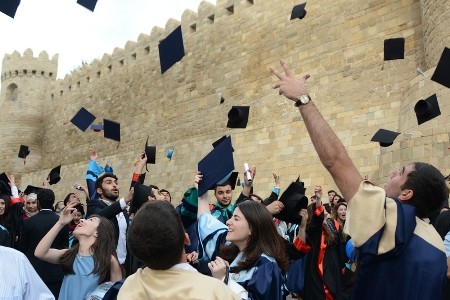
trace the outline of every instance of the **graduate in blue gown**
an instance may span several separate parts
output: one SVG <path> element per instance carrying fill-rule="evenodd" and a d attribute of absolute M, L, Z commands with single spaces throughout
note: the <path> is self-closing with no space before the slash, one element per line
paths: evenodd
<path fill-rule="evenodd" d="M 289 261 L 284 244 L 273 223 L 272 216 L 262 204 L 252 201 L 245 201 L 239 204 L 233 213 L 232 217 L 224 225 L 210 214 L 207 192 L 199 198 L 198 213 L 198 232 L 200 244 L 199 249 L 199 258 L 209 260 L 208 266 L 213 276 L 221 280 L 229 280 L 229 285 L 237 283 L 243 288 L 239 294 L 243 299 L 258 299 L 277 300 L 283 298 L 283 292 L 284 274 L 288 267 Z M 199 172 L 195 177 L 194 186 L 196 189 L 202 176 Z M 225 272 L 229 267 L 229 275 Z"/>

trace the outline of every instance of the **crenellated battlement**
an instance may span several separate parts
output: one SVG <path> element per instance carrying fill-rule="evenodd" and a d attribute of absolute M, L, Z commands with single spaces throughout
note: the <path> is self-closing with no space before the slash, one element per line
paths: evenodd
<path fill-rule="evenodd" d="M 1 82 L 5 81 L 5 80 L 21 76 L 35 76 L 47 78 L 56 79 L 58 63 L 58 54 L 53 55 L 52 59 L 49 59 L 49 54 L 45 51 L 41 51 L 37 57 L 33 57 L 33 51 L 29 48 L 24 51 L 22 56 L 19 51 L 15 51 L 11 54 L 6 54 L 3 59 L 1 77 Z"/>
<path fill-rule="evenodd" d="M 112 72 L 121 72 L 122 67 L 132 68 L 139 64 L 145 63 L 153 70 L 159 70 L 159 57 L 158 46 L 161 41 L 176 28 L 181 25 L 185 44 L 189 45 L 192 36 L 202 32 L 212 25 L 220 26 L 224 17 L 230 17 L 240 10 L 248 8 L 254 5 L 252 0 L 219 0 L 216 6 L 203 0 L 199 5 L 197 14 L 193 10 L 186 9 L 183 13 L 180 21 L 171 18 L 166 22 L 165 29 L 157 26 L 152 28 L 150 35 L 142 33 L 138 36 L 137 41 L 127 41 L 124 48 L 114 48 L 112 54 L 105 53 L 101 59 L 95 59 L 90 63 L 82 65 L 71 73 L 64 76 L 62 83 L 58 79 L 57 90 L 52 92 L 53 96 L 72 90 L 73 83 L 88 84 L 95 80 Z M 184 49 L 189 53 L 189 48 Z"/>

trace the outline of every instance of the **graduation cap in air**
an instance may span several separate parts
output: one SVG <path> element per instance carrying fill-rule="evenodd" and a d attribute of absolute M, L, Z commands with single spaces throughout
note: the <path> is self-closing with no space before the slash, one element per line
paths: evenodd
<path fill-rule="evenodd" d="M 20 145 L 20 148 L 18 153 L 18 157 L 23 159 L 27 159 L 25 158 L 30 154 L 29 147 L 25 145 Z"/>
<path fill-rule="evenodd" d="M 61 179 L 60 174 L 61 165 L 59 165 L 51 170 L 48 176 L 50 186 L 51 185 L 58 183 L 60 180 Z"/>
<path fill-rule="evenodd" d="M 248 123 L 249 111 L 250 107 L 248 106 L 233 106 L 230 110 L 228 114 L 228 120 L 227 127 L 230 128 L 246 128 L 246 127 Z"/>
<path fill-rule="evenodd" d="M 433 95 L 424 100 L 423 99 L 418 101 L 415 106 L 414 109 L 417 118 L 418 124 L 419 125 L 432 119 L 440 115 L 441 113 L 438 102 L 436 94 L 433 94 Z"/>
<path fill-rule="evenodd" d="M 302 19 L 306 16 L 307 10 L 306 12 L 305 7 L 307 3 L 305 1 L 305 3 L 294 6 L 291 13 L 291 17 L 290 20 L 297 19 L 295 18 Z"/>
<path fill-rule="evenodd" d="M 10 197 L 11 195 L 11 187 L 9 184 L 10 181 L 6 173 L 1 173 L 0 176 L 0 193 L 9 195 Z"/>
<path fill-rule="evenodd" d="M 308 204 L 308 199 L 305 195 L 306 188 L 304 187 L 304 183 L 297 179 L 296 181 L 291 183 L 281 196 L 279 200 L 284 204 L 284 208 L 278 214 L 274 215 L 275 218 L 291 223 L 300 224 L 301 220 L 299 213 L 301 209 L 306 209 Z"/>
<path fill-rule="evenodd" d="M 93 12 L 97 3 L 97 0 L 77 0 L 77 3 L 82 6 Z"/>
<path fill-rule="evenodd" d="M 174 150 L 174 148 L 172 147 L 170 147 L 167 151 L 166 157 L 169 159 L 170 162 L 173 156 Z"/>
<path fill-rule="evenodd" d="M 149 201 L 148 197 L 151 195 L 152 189 L 152 188 L 148 186 L 138 182 L 134 185 L 134 191 L 131 203 L 132 208 L 133 207 L 137 210 L 148 201 Z"/>
<path fill-rule="evenodd" d="M 445 47 L 441 55 L 440 59 L 436 68 L 433 75 L 432 74 L 431 80 L 432 80 L 448 88 L 450 88 L 450 49 L 446 47 Z"/>
<path fill-rule="evenodd" d="M 43 189 L 42 188 L 30 185 L 28 185 L 24 191 L 24 194 L 27 195 L 33 193 L 37 194 L 39 190 Z"/>
<path fill-rule="evenodd" d="M 404 57 L 405 39 L 403 38 L 391 38 L 393 39 L 388 39 L 384 40 L 384 60 L 390 60 L 403 59 Z"/>
<path fill-rule="evenodd" d="M 146 164 L 155 164 L 156 162 L 156 146 L 149 146 L 148 143 L 148 136 L 147 138 L 144 151 L 147 157 L 147 161 Z M 148 169 L 147 170 L 148 172 Z"/>
<path fill-rule="evenodd" d="M 236 185 L 240 185 L 237 183 L 238 179 L 239 172 L 232 172 L 226 176 L 222 179 L 218 181 L 215 185 L 214 185 L 208 190 L 214 190 L 215 186 L 218 185 L 228 184 L 230 185 L 232 190 L 234 190 L 236 186 Z"/>
<path fill-rule="evenodd" d="M 231 141 L 231 137 L 227 137 L 209 153 L 198 163 L 198 171 L 200 171 L 203 177 L 198 186 L 198 195 L 201 196 L 210 189 L 216 184 L 220 181 L 229 176 L 234 169 L 234 165 L 233 150 Z"/>
<path fill-rule="evenodd" d="M 384 129 L 379 129 L 372 138 L 371 141 L 378 142 L 379 142 L 380 146 L 383 147 L 388 147 L 392 145 L 394 141 L 400 133 Z"/>
<path fill-rule="evenodd" d="M 14 18 L 18 7 L 20 4 L 20 0 L 2 0 L 0 3 L 0 12 L 1 12 L 9 16 L 9 17 Z"/>
<path fill-rule="evenodd" d="M 71 122 L 82 131 L 86 131 L 96 118 L 95 116 L 83 107 L 75 114 L 75 116 L 69 121 Z"/>
<path fill-rule="evenodd" d="M 213 148 L 217 147 L 218 145 L 228 137 L 230 137 L 225 135 L 223 136 L 214 142 L 212 144 Z M 232 148 L 233 150 L 234 153 L 234 148 Z"/>
<path fill-rule="evenodd" d="M 103 126 L 104 133 L 104 137 L 107 138 L 120 142 L 120 123 L 119 123 L 105 119 L 104 120 L 104 128 Z"/>
<path fill-rule="evenodd" d="M 220 99 L 220 104 L 223 104 L 225 102 L 225 98 L 223 97 L 222 93 L 218 93 L 218 95 Z"/>
<path fill-rule="evenodd" d="M 163 73 L 167 70 L 173 65 L 179 61 L 183 58 L 185 54 L 182 33 L 181 26 L 179 26 L 163 40 L 159 44 L 158 46 L 160 59 L 161 73 Z"/>

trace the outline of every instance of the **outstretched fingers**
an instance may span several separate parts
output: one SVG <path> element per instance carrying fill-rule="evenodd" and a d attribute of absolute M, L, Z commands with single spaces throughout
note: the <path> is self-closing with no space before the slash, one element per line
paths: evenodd
<path fill-rule="evenodd" d="M 284 70 L 285 74 L 289 77 L 293 77 L 293 74 L 289 68 L 286 63 L 283 59 L 280 59 L 280 63 Z"/>

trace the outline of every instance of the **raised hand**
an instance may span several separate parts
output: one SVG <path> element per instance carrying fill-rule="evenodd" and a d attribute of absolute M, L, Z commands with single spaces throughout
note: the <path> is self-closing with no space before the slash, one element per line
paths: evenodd
<path fill-rule="evenodd" d="M 63 225 L 67 225 L 68 224 L 72 221 L 75 216 L 77 211 L 75 207 L 75 206 L 79 204 L 80 203 L 74 202 L 70 203 L 62 210 L 62 211 L 60 215 L 59 220 L 58 222 Z"/>

